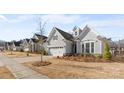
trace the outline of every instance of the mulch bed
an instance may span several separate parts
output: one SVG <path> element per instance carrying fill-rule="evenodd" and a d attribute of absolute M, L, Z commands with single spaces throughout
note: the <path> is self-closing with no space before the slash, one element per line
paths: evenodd
<path fill-rule="evenodd" d="M 37 67 L 50 65 L 52 63 L 50 62 L 44 62 L 46 61 L 40 62 L 39 61 L 31 64 L 34 66 L 38 66 Z"/>
<path fill-rule="evenodd" d="M 102 58 L 89 57 L 85 57 L 75 56 L 77 57 L 73 56 L 67 56 L 63 57 L 57 57 L 57 59 L 66 60 L 74 61 L 83 62 L 100 62 L 98 63 L 103 62 L 101 63 L 108 62 L 113 62 L 113 60 L 106 60 Z"/>

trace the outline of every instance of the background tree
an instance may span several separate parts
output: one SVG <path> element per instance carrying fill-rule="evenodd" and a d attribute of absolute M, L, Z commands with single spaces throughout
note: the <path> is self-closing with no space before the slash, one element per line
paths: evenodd
<path fill-rule="evenodd" d="M 10 42 L 10 47 L 11 55 L 13 55 L 13 41 Z"/>
<path fill-rule="evenodd" d="M 109 60 L 111 59 L 111 55 L 109 47 L 109 45 L 106 41 L 104 44 L 104 45 L 103 58 Z"/>

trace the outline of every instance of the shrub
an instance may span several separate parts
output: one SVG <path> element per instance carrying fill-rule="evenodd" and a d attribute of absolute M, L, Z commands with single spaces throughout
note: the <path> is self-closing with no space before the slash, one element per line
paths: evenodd
<path fill-rule="evenodd" d="M 103 56 L 99 54 L 96 54 L 95 57 L 100 59 L 104 57 Z"/>
<path fill-rule="evenodd" d="M 111 55 L 108 43 L 106 41 L 104 45 L 103 57 L 104 59 L 109 60 L 111 59 Z"/>
<path fill-rule="evenodd" d="M 81 56 L 84 57 L 84 54 L 82 52 Z"/>

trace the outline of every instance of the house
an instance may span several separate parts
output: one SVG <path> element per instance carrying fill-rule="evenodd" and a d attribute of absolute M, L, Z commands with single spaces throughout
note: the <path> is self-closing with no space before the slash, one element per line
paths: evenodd
<path fill-rule="evenodd" d="M 21 51 L 25 51 L 23 52 L 29 51 L 29 40 L 31 39 L 26 39 L 28 38 L 22 40 L 20 45 L 21 49 Z"/>
<path fill-rule="evenodd" d="M 44 50 L 47 52 L 48 51 L 47 46 L 47 41 L 46 43 L 47 37 L 46 36 L 38 34 L 35 33 L 33 37 L 33 38 L 30 39 L 31 49 L 32 53 L 33 51 L 36 52 L 40 52 L 43 47 L 43 51 Z M 42 38 L 42 42 L 41 40 Z M 42 45 L 41 46 L 41 44 L 42 44 Z"/>
<path fill-rule="evenodd" d="M 37 52 L 37 50 L 39 50 L 38 44 L 38 40 L 33 38 L 32 37 L 29 41 L 30 48 L 30 52 Z"/>
<path fill-rule="evenodd" d="M 55 27 L 54 27 L 50 33 L 47 40 L 48 46 L 47 44 L 48 49 L 48 53 L 49 55 L 58 56 L 62 56 L 66 54 L 72 54 L 73 53 L 72 48 L 73 50 L 73 39 L 74 39 L 72 35 L 59 29 Z"/>
<path fill-rule="evenodd" d="M 86 25 L 83 29 L 83 30 L 77 27 L 74 27 L 73 31 L 73 35 L 70 34 L 64 31 L 59 29 L 59 28 L 54 27 L 50 33 L 48 39 L 47 38 L 48 47 L 47 45 L 48 49 L 48 53 L 51 55 L 56 56 L 60 56 L 72 54 L 83 54 L 81 53 L 86 54 L 86 53 L 91 54 L 100 54 L 100 56 L 103 52 L 103 45 L 105 38 L 99 34 L 97 33 L 92 29 L 88 26 Z"/>
<path fill-rule="evenodd" d="M 11 42 L 5 42 L 5 50 L 10 50 L 11 48 Z"/>
<path fill-rule="evenodd" d="M 20 51 L 21 50 L 20 43 L 21 45 L 21 41 L 12 41 L 11 45 L 10 46 L 13 51 Z"/>
<path fill-rule="evenodd" d="M 96 32 L 90 27 L 86 25 L 83 29 L 83 30 L 79 30 L 78 28 L 74 30 L 74 34 L 76 45 L 76 53 L 79 54 L 85 53 L 92 54 L 100 54 L 100 56 L 103 52 L 103 48 L 104 42 L 106 39 L 106 38 L 102 36 L 98 33 Z M 80 31 L 80 33 L 78 32 Z"/>
<path fill-rule="evenodd" d="M 117 52 L 118 50 L 119 55 L 124 55 L 124 39 L 120 40 L 117 42 L 118 47 Z"/>
<path fill-rule="evenodd" d="M 5 48 L 5 42 L 0 40 L 0 51 L 3 51 Z"/>

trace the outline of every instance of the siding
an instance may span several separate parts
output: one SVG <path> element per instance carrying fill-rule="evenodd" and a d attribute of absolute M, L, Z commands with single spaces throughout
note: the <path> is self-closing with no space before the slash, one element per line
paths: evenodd
<path fill-rule="evenodd" d="M 49 46 L 54 47 L 58 47 L 62 46 L 62 47 L 66 45 L 66 44 L 63 37 L 62 36 L 57 30 L 55 33 L 56 34 L 54 34 L 49 42 Z M 58 40 L 53 40 L 53 37 L 57 35 L 58 36 Z"/>
<path fill-rule="evenodd" d="M 102 41 L 100 41 L 97 37 L 97 36 L 94 32 L 90 31 L 81 41 L 80 45 L 82 48 L 82 43 L 94 42 L 94 48 L 95 46 L 94 53 L 97 54 L 102 54 Z M 79 50 L 82 51 L 82 49 Z"/>

